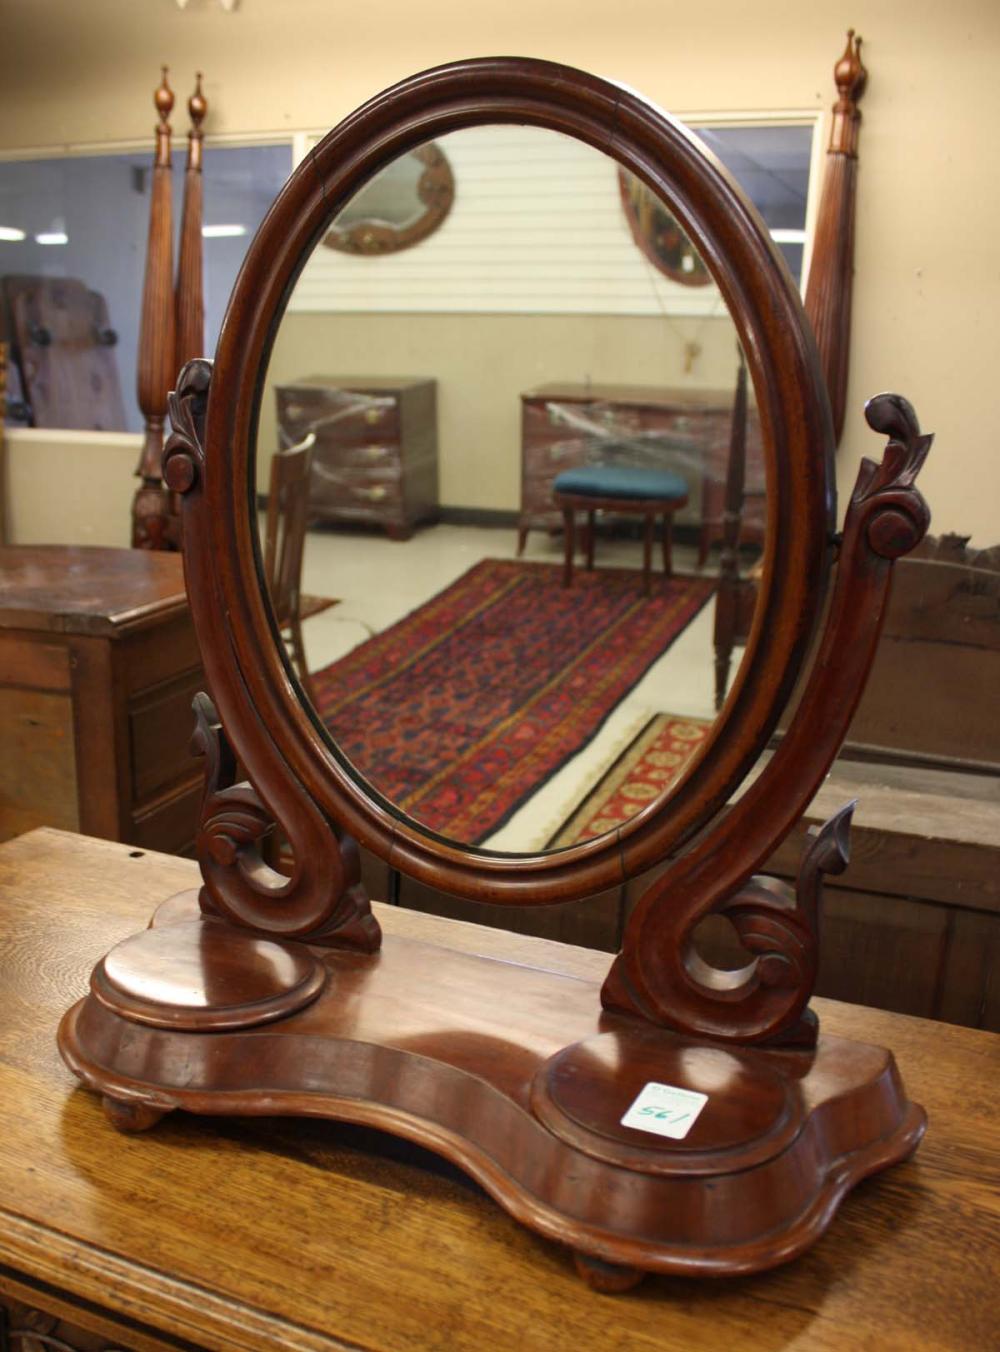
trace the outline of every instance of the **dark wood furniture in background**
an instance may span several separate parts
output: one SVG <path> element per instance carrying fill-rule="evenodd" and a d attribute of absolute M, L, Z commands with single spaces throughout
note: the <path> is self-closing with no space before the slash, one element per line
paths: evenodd
<path fill-rule="evenodd" d="M 188 607 L 180 557 L 101 548 L 28 546 L 0 548 L 0 839 L 45 824 L 166 851 L 189 851 L 193 848 L 199 797 L 199 766 L 190 753 L 191 701 L 205 681 Z"/>
<path fill-rule="evenodd" d="M 168 68 L 163 66 L 161 83 L 153 95 L 158 119 L 151 183 L 150 215 L 138 350 L 137 394 L 145 422 L 145 437 L 136 474 L 141 480 L 132 505 L 132 546 L 152 550 L 177 550 L 181 548 L 179 515 L 175 498 L 163 486 L 161 472 L 168 394 L 174 385 L 181 364 L 204 351 L 204 320 L 202 294 L 202 125 L 208 106 L 202 93 L 200 72 L 188 106 L 191 122 L 180 235 L 180 248 L 176 290 L 174 286 L 173 263 L 171 132 L 169 121 L 175 98 L 167 80 Z"/>
<path fill-rule="evenodd" d="M 0 305 L 3 311 L 0 329 L 5 327 L 10 339 L 10 360 L 18 371 L 21 396 L 17 408 L 19 419 L 32 427 L 122 431 L 126 425 L 115 352 L 117 335 L 111 326 L 105 298 L 75 278 L 9 275 L 0 278 Z"/>
<path fill-rule="evenodd" d="M 263 1118 L 224 1122 L 176 1113 L 159 1131 L 131 1145 L 108 1140 L 97 1100 L 79 1091 L 58 1058 L 51 1032 L 65 1006 L 85 990 L 93 959 L 141 927 L 161 897 L 198 884 L 196 864 L 45 829 L 0 846 L 0 981 L 8 1012 L 0 1025 L 0 1302 L 50 1313 L 31 1322 L 79 1347 L 255 1349 L 367 1348 L 372 1352 L 478 1352 L 493 1348 L 711 1352 L 768 1352 L 821 1338 L 825 1352 L 858 1352 L 859 1347 L 941 1352 L 988 1348 L 995 1336 L 995 1206 L 1000 1150 L 1000 1080 L 996 1037 L 821 1000 L 814 1001 L 825 1030 L 839 1038 L 892 1046 L 906 1083 L 931 1114 L 933 1127 L 917 1158 L 870 1182 L 845 1201 L 836 1224 L 817 1247 L 794 1263 L 737 1283 L 652 1282 L 620 1301 L 581 1288 L 566 1252 L 522 1229 L 457 1172 L 403 1142 L 343 1124 Z M 584 982 L 598 983 L 608 962 L 602 954 L 375 905 L 388 940 L 426 943 L 431 953 L 457 947 Z"/>
<path fill-rule="evenodd" d="M 435 518 L 438 510 L 438 453 L 436 411 L 436 382 L 429 379 L 361 376 L 347 377 L 317 375 L 305 377 L 276 387 L 277 419 L 283 442 L 299 442 L 311 432 L 316 436 L 310 493 L 310 519 L 338 523 L 360 523 L 381 526 L 392 539 L 406 540 L 417 523 Z"/>
<path fill-rule="evenodd" d="M 924 1133 L 925 1113 L 907 1098 L 890 1052 L 820 1033 L 810 1002 L 818 969 L 822 878 L 846 866 L 851 806 L 841 808 L 808 847 L 793 890 L 754 874 L 794 825 L 834 758 L 874 655 L 894 561 L 922 539 L 930 514 L 913 482 L 931 446 L 905 399 L 879 395 L 866 410 L 871 429 L 888 439 L 881 465 L 865 461 L 846 514 L 829 609 L 821 626 L 832 558 L 832 435 L 822 376 L 789 273 L 776 265 L 768 230 L 682 128 L 625 88 L 548 62 L 503 58 L 455 63 L 401 82 L 335 128 L 291 176 L 254 239 L 234 291 L 215 360 L 188 363 L 171 398 L 172 435 L 164 452 L 164 482 L 183 496 L 185 551 L 192 607 L 214 699 L 199 698 L 197 743 L 206 757 L 205 797 L 197 844 L 203 886 L 164 900 L 152 923 L 97 963 L 91 993 L 66 1013 L 58 1035 L 62 1056 L 120 1130 L 144 1130 L 179 1108 L 206 1114 L 311 1113 L 389 1128 L 456 1161 L 521 1222 L 571 1247 L 582 1278 L 603 1291 L 628 1289 L 646 1273 L 741 1275 L 789 1260 L 817 1240 L 852 1185 L 912 1153 Z M 258 573 L 251 502 L 256 424 L 272 338 L 306 250 L 339 204 L 410 144 L 496 119 L 521 121 L 607 146 L 694 224 L 746 354 L 768 438 L 769 569 L 744 675 L 686 777 L 611 834 L 547 854 L 518 858 L 439 839 L 373 792 L 312 720 L 289 682 Z M 423 884 L 478 901 L 530 907 L 583 899 L 667 861 L 635 906 L 603 986 L 452 943 L 383 934 L 359 879 L 358 841 Z M 753 958 L 742 970 L 722 972 L 691 951 L 693 927 L 716 913 L 730 918 Z M 721 811 L 766 746 L 820 626 L 819 655 L 783 743 L 738 801 Z M 633 1116 L 660 1079 L 698 1097 L 698 1111 L 650 1109 L 666 1135 Z M 280 825 L 296 861 L 290 878 L 266 869 L 259 842 Z"/>
<path fill-rule="evenodd" d="M 305 538 L 309 509 L 309 490 L 314 433 L 309 433 L 302 443 L 274 454 L 271 464 L 264 543 L 264 574 L 276 623 L 287 648 L 297 677 L 311 700 L 315 701 L 310 681 L 302 628 L 303 621 L 337 604 L 332 598 L 302 595 L 301 580 Z"/>
<path fill-rule="evenodd" d="M 522 554 L 530 529 L 558 530 L 564 524 L 552 497 L 556 475 L 600 457 L 603 438 L 619 444 L 634 437 L 636 454 L 643 462 L 677 470 L 692 483 L 691 507 L 677 516 L 678 522 L 698 526 L 699 566 L 722 533 L 724 493 L 733 399 L 732 390 L 680 389 L 607 384 L 550 383 L 522 393 L 521 502 L 518 524 L 518 553 Z M 758 489 L 763 480 L 759 425 L 751 413 L 747 473 Z M 762 495 L 746 514 L 745 539 L 761 543 L 766 505 Z"/>

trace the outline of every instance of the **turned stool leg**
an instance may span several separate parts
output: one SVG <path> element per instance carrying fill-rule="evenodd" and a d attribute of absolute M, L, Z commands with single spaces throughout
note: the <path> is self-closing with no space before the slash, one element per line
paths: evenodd
<path fill-rule="evenodd" d="M 590 510 L 587 515 L 586 561 L 586 566 L 588 571 L 593 571 L 594 567 L 595 511 Z"/>
<path fill-rule="evenodd" d="M 644 544 L 643 567 L 643 594 L 648 597 L 650 593 L 653 537 L 655 513 L 647 510 L 644 514 Z"/>
<path fill-rule="evenodd" d="M 564 557 L 563 586 L 568 587 L 572 586 L 575 540 L 574 510 L 566 505 L 563 509 L 564 527 Z"/>
<path fill-rule="evenodd" d="M 668 577 L 672 577 L 672 523 L 673 511 L 664 512 L 663 519 L 662 546 L 664 575 Z"/>

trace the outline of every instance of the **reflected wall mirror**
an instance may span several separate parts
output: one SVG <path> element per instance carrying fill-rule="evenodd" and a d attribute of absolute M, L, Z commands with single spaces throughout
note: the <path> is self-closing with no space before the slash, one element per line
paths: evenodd
<path fill-rule="evenodd" d="M 454 178 L 447 158 L 438 145 L 429 142 L 399 157 L 376 176 L 337 215 L 323 242 L 328 247 L 350 253 L 366 255 L 390 253 L 414 246 L 438 228 L 451 208 L 455 191 Z"/>
<path fill-rule="evenodd" d="M 791 277 L 755 208 L 681 126 L 623 87 L 553 63 L 498 57 L 427 70 L 377 97 L 332 131 L 288 182 L 250 247 L 213 363 L 188 362 L 172 398 L 164 481 L 183 498 L 186 575 L 213 700 L 198 696 L 196 742 L 206 758 L 206 784 L 198 846 L 203 888 L 164 901 L 151 926 L 98 963 L 89 996 L 66 1014 L 59 1036 L 63 1056 L 121 1130 L 144 1130 L 169 1111 L 312 1114 L 365 1122 L 422 1142 L 460 1164 L 515 1218 L 572 1249 L 581 1275 L 600 1290 L 625 1290 L 645 1273 L 744 1274 L 792 1258 L 820 1235 L 849 1186 L 912 1152 L 924 1131 L 923 1111 L 908 1101 L 889 1052 L 824 1037 L 809 1006 L 819 958 L 822 876 L 848 864 L 850 804 L 807 847 L 795 889 L 754 873 L 796 821 L 837 752 L 873 656 L 894 559 L 920 541 L 930 517 L 913 481 L 930 447 L 906 399 L 880 394 L 866 408 L 872 431 L 889 439 L 881 463 L 864 462 L 839 535 L 835 531 L 830 410 L 812 336 Z M 291 297 L 306 282 L 330 220 L 397 158 L 433 141 L 460 167 L 465 142 L 481 156 L 499 132 L 534 139 L 542 168 L 564 139 L 581 174 L 609 180 L 613 205 L 622 168 L 663 201 L 705 263 L 720 301 L 728 447 L 744 448 L 755 419 L 767 498 L 759 597 L 745 656 L 720 714 L 682 775 L 613 827 L 553 849 L 507 850 L 467 826 L 439 828 L 421 772 L 435 740 L 475 738 L 480 706 L 504 706 L 536 649 L 571 645 L 598 622 L 597 580 L 612 575 L 634 621 L 621 646 L 662 659 L 671 686 L 680 638 L 663 628 L 642 648 L 684 578 L 667 568 L 617 568 L 610 543 L 589 526 L 587 569 L 556 581 L 564 604 L 558 614 L 536 588 L 515 593 L 514 622 L 494 623 L 498 569 L 479 569 L 453 609 L 479 623 L 472 644 L 489 697 L 474 707 L 466 675 L 448 652 L 422 687 L 416 681 L 440 631 L 421 608 L 392 651 L 360 645 L 333 700 L 315 673 L 297 675 L 286 650 L 275 576 L 265 576 L 255 495 L 267 451 L 286 487 L 311 474 L 324 426 L 347 429 L 326 473 L 367 469 L 357 507 L 405 498 L 399 467 L 409 419 L 416 463 L 428 466 L 427 420 L 446 335 L 424 345 L 429 370 L 407 382 L 352 373 L 279 383 Z M 603 987 L 491 957 L 488 930 L 470 952 L 467 932 L 445 924 L 432 944 L 402 935 L 360 884 L 358 843 L 435 893 L 519 908 L 582 900 L 633 879 L 638 897 Z M 705 450 L 695 444 L 690 407 L 662 420 L 663 407 L 563 373 L 557 389 L 522 400 L 522 416 L 542 418 L 550 451 L 571 444 L 580 455 L 571 473 L 629 485 L 622 511 L 670 501 L 666 483 L 696 479 Z M 497 270 L 495 293 L 509 297 L 549 284 L 617 291 L 605 257 L 563 240 L 561 278 Z M 729 920 L 746 953 L 742 967 L 724 971 L 705 960 L 693 936 L 706 915 Z M 542 683 L 537 697 L 560 708 L 590 699 L 604 669 L 585 662 Z M 780 746 L 734 803 L 729 801 L 759 757 L 815 643 L 815 654 Z M 418 530 L 406 544 L 387 539 L 386 595 L 403 592 L 420 550 Z M 360 309 L 322 341 L 363 352 L 367 329 Z M 659 354 L 625 344 L 626 369 L 599 373 L 620 381 L 681 343 L 664 337 Z M 500 562 L 501 591 L 519 563 L 538 574 L 559 563 L 513 552 Z M 449 684 L 455 727 L 427 713 L 429 694 Z M 388 719 L 392 757 L 375 762 L 365 734 Z M 352 561 L 348 548 L 319 579 L 332 600 Z M 502 381 L 509 342 L 476 354 Z M 288 870 L 278 868 L 269 842 L 277 825 L 289 843 Z M 269 395 L 298 425 L 281 445 Z M 449 221 L 421 247 L 432 249 L 459 223 L 460 193 Z M 396 471 L 380 478 L 387 447 L 396 447 Z M 555 475 L 556 497 L 580 490 Z"/>

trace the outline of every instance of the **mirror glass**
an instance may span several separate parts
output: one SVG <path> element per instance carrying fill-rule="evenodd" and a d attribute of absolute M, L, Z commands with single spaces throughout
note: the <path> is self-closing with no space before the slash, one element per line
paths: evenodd
<path fill-rule="evenodd" d="M 340 756 L 395 810 L 444 838 L 494 851 L 528 853 L 562 848 L 604 833 L 670 792 L 710 734 L 716 716 L 717 622 L 723 521 L 741 356 L 733 323 L 713 281 L 694 288 L 663 275 L 636 244 L 623 207 L 617 162 L 571 138 L 529 126 L 470 128 L 438 140 L 457 182 L 454 206 L 438 230 L 397 257 L 354 256 L 319 246 L 307 260 L 277 328 L 259 406 L 256 461 L 260 554 L 275 623 L 306 700 Z M 760 433 L 751 388 L 745 422 L 738 563 L 746 594 L 740 623 L 721 636 L 732 653 L 722 687 L 732 686 L 743 652 L 767 522 Z M 565 541 L 573 522 L 573 575 L 566 586 Z"/>

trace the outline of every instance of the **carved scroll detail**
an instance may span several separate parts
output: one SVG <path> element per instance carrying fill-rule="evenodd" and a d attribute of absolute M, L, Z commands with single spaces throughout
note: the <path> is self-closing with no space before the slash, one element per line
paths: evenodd
<path fill-rule="evenodd" d="M 164 448 L 162 466 L 163 479 L 172 491 L 183 494 L 189 491 L 197 481 L 204 467 L 204 429 L 208 395 L 212 376 L 212 362 L 204 358 L 198 358 L 187 363 L 180 373 L 176 390 L 169 392 L 168 403 L 172 431 Z"/>
<path fill-rule="evenodd" d="M 275 819 L 249 782 L 236 782 L 238 763 L 210 697 L 200 692 L 193 701 L 197 724 L 192 739 L 192 752 L 205 757 L 205 789 L 196 847 L 204 882 L 199 901 L 203 912 L 222 917 L 242 927 L 327 945 L 377 951 L 382 937 L 361 882 L 357 844 L 346 835 L 337 841 L 330 828 L 330 837 L 341 867 L 332 869 L 318 888 L 302 888 L 299 867 L 290 879 L 268 867 L 261 854 L 260 842 L 275 829 Z"/>
<path fill-rule="evenodd" d="M 830 612 L 796 714 L 770 762 L 717 828 L 672 862 L 641 897 L 629 921 L 622 950 L 612 966 L 602 994 L 605 1005 L 686 1033 L 748 1043 L 808 1040 L 811 1035 L 805 1013 L 817 968 L 820 877 L 845 867 L 850 807 L 836 816 L 821 833 L 803 860 L 794 900 L 783 884 L 752 876 L 791 830 L 818 788 L 840 746 L 863 689 L 881 628 L 894 558 L 918 545 L 929 523 L 929 511 L 914 482 L 933 438 L 922 436 L 912 407 L 897 395 L 879 395 L 866 407 L 869 425 L 890 437 L 880 465 L 864 460 L 848 509 Z M 691 939 L 698 921 L 715 910 L 729 915 L 756 961 L 739 973 L 718 973 L 698 958 Z"/>

